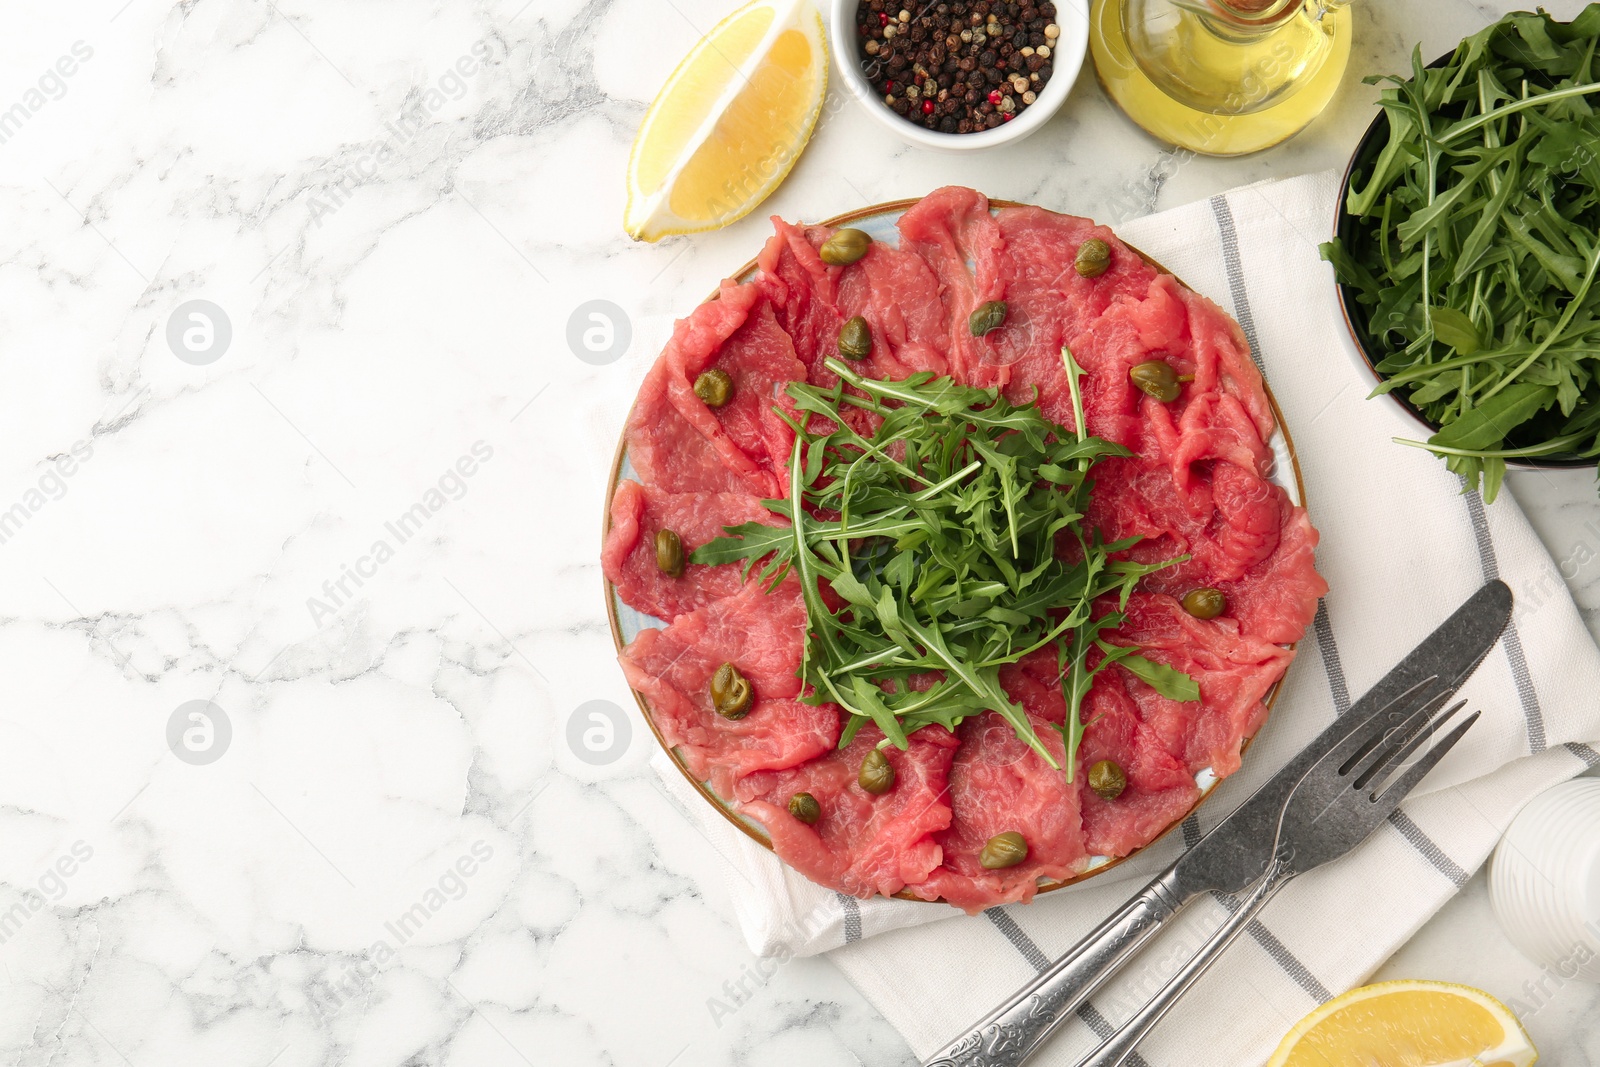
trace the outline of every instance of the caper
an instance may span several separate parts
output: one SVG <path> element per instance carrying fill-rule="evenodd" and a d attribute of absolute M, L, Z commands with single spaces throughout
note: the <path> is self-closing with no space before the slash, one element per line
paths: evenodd
<path fill-rule="evenodd" d="M 856 316 L 846 321 L 840 331 L 838 342 L 838 353 L 845 358 L 857 361 L 866 359 L 872 354 L 873 340 L 870 329 L 864 317 Z"/>
<path fill-rule="evenodd" d="M 1181 600 L 1181 605 L 1186 612 L 1197 619 L 1207 620 L 1216 618 L 1226 610 L 1227 603 L 1225 595 L 1217 588 L 1197 588 L 1184 595 Z"/>
<path fill-rule="evenodd" d="M 814 825 L 820 817 L 820 805 L 811 793 L 803 792 L 793 794 L 788 803 L 788 811 L 794 818 L 807 825 Z"/>
<path fill-rule="evenodd" d="M 655 549 L 657 566 L 662 573 L 674 578 L 681 577 L 685 568 L 685 558 L 684 549 L 680 536 L 673 531 L 665 528 L 658 531 L 655 537 Z"/>
<path fill-rule="evenodd" d="M 1015 831 L 1007 831 L 991 837 L 981 851 L 979 861 L 982 867 L 992 870 L 1012 867 L 1024 861 L 1028 854 L 1028 846 L 1022 835 Z"/>
<path fill-rule="evenodd" d="M 719 369 L 711 369 L 698 376 L 693 388 L 695 395 L 710 407 L 719 408 L 728 403 L 733 391 L 733 381 L 727 373 Z"/>
<path fill-rule="evenodd" d="M 750 683 L 732 663 L 723 663 L 712 676 L 709 688 L 713 706 L 717 713 L 731 720 L 741 719 L 747 714 L 753 699 L 753 692 Z"/>
<path fill-rule="evenodd" d="M 975 337 L 981 337 L 1003 325 L 1007 316 L 1007 304 L 1003 301 L 987 301 L 977 307 L 969 317 L 969 326 L 971 334 Z"/>
<path fill-rule="evenodd" d="M 823 244 L 819 250 L 819 256 L 826 265 L 841 266 L 852 264 L 863 258 L 873 242 L 871 236 L 861 230 L 852 228 L 842 228 L 835 231 Z"/>
<path fill-rule="evenodd" d="M 1101 760 L 1091 766 L 1088 775 L 1088 785 L 1097 795 L 1106 800 L 1114 800 L 1123 792 L 1127 784 L 1126 776 L 1122 768 L 1113 760 Z"/>
<path fill-rule="evenodd" d="M 1092 278 L 1100 276 L 1110 267 L 1111 250 L 1105 241 L 1097 238 L 1091 238 L 1082 243 L 1077 252 L 1074 266 L 1077 273 L 1084 278 Z"/>
<path fill-rule="evenodd" d="M 881 795 L 886 793 L 893 787 L 895 780 L 895 770 L 882 751 L 875 748 L 870 750 L 862 762 L 858 776 L 858 783 L 862 789 L 872 794 Z"/>
<path fill-rule="evenodd" d="M 1180 393 L 1178 376 L 1170 364 L 1161 360 L 1153 360 L 1137 364 L 1130 368 L 1129 377 L 1138 388 L 1148 395 L 1164 403 L 1170 403 L 1176 400 Z"/>

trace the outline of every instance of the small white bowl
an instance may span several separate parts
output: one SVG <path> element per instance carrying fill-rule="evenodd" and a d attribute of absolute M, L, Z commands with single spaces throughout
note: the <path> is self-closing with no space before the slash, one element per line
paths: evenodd
<path fill-rule="evenodd" d="M 889 108 L 868 81 L 862 69 L 864 56 L 860 50 L 856 21 L 860 0 L 832 0 L 829 33 L 834 64 L 840 81 L 850 93 L 882 126 L 910 145 L 952 152 L 971 151 L 1019 141 L 1041 128 L 1064 103 L 1082 67 L 1087 49 L 1089 17 L 1087 0 L 1056 0 L 1056 24 L 1062 31 L 1052 49 L 1053 73 L 1034 103 L 1023 109 L 1015 119 L 991 130 L 965 134 L 949 134 L 932 131 L 908 121 Z"/>
<path fill-rule="evenodd" d="M 1494 855 L 1489 874 L 1489 890 L 1494 911 L 1509 939 L 1529 958 L 1554 970 L 1561 979 L 1600 982 L 1600 779 L 1582 778 L 1555 786 L 1530 802 L 1511 823 Z"/>

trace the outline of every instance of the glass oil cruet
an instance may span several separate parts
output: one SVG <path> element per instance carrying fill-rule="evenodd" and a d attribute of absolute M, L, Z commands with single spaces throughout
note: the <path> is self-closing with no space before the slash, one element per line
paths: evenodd
<path fill-rule="evenodd" d="M 1090 39 L 1098 76 L 1109 95 L 1135 122 L 1162 141 L 1203 154 L 1221 156 L 1241 155 L 1270 147 L 1292 136 L 1322 112 L 1338 88 L 1350 55 L 1352 22 L 1347 0 L 1093 0 Z"/>

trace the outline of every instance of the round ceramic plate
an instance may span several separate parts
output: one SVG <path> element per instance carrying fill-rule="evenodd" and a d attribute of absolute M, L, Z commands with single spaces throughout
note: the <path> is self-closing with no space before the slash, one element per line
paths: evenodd
<path fill-rule="evenodd" d="M 770 850 L 771 842 L 762 825 L 735 810 L 730 801 L 717 795 L 707 782 L 697 779 L 686 767 L 679 753 L 667 744 L 656 724 L 648 700 L 635 690 L 635 698 L 658 743 L 669 752 L 678 768 L 704 798 L 739 829 Z M 899 235 L 895 226 L 902 214 L 919 200 L 909 199 L 860 209 L 819 223 L 831 227 L 847 225 L 866 231 L 873 239 L 897 247 Z M 1278 428 L 1269 444 L 1275 460 L 1271 480 L 1283 488 L 1294 504 L 1304 505 L 1303 484 L 1292 441 L 1283 424 L 1282 413 L 1268 388 L 1267 394 Z M 607 579 L 604 590 L 611 630 L 618 653 L 643 629 L 666 626 L 665 621 L 640 613 L 621 601 L 614 586 Z M 620 480 L 637 478 L 628 457 L 625 433 L 618 445 L 607 488 L 602 537 L 609 532 L 612 496 Z M 1048 892 L 1099 874 L 1130 857 L 1094 856 L 1083 871 L 1068 880 L 1042 880 L 1038 892 Z M 1208 797 L 1219 780 L 1208 767 L 1195 775 L 1199 794 L 1194 806 L 1154 837 L 1144 848 L 1164 837 Z M 758 270 L 754 258 L 731 276 L 741 282 L 750 280 Z M 1283 684 L 1281 679 L 1266 696 L 1271 708 Z M 1171 273 L 1138 249 L 1132 249 L 1160 272 Z M 1008 201 L 991 200 L 992 207 L 1020 206 Z M 901 899 L 922 900 L 907 892 L 900 893 Z"/>

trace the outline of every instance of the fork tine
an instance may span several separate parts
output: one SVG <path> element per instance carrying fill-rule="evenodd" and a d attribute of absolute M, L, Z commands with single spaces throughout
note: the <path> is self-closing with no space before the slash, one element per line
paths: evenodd
<path fill-rule="evenodd" d="M 1362 736 L 1363 741 L 1355 755 L 1345 761 L 1339 769 L 1341 777 L 1355 773 L 1358 767 L 1388 742 L 1406 739 L 1419 721 L 1426 721 L 1450 695 L 1445 692 L 1440 692 L 1429 697 L 1412 711 L 1406 713 L 1402 707 L 1391 706 L 1372 721 Z"/>
<path fill-rule="evenodd" d="M 1352 726 L 1351 730 L 1318 763 L 1322 764 L 1333 763 L 1345 774 L 1351 765 L 1382 740 L 1383 734 L 1397 716 L 1410 713 L 1403 710 L 1409 707 L 1412 699 L 1427 692 L 1441 681 L 1435 674 L 1421 680 L 1400 694 L 1363 722 Z M 1447 698 L 1448 693 L 1440 693 L 1423 700 L 1424 705 Z"/>
<path fill-rule="evenodd" d="M 1420 709 L 1403 724 L 1389 733 L 1385 740 L 1394 740 L 1393 744 L 1378 754 L 1365 768 L 1361 769 L 1354 781 L 1355 788 L 1362 788 L 1390 768 L 1397 767 L 1431 737 L 1458 711 L 1466 705 L 1463 699 L 1440 713 L 1439 707 L 1443 702 L 1442 698 Z"/>
<path fill-rule="evenodd" d="M 1476 711 L 1458 724 L 1413 765 L 1386 787 L 1381 795 L 1374 796 L 1374 802 L 1385 809 L 1385 815 L 1394 810 L 1403 799 L 1433 768 L 1461 738 L 1481 716 L 1481 711 Z"/>

